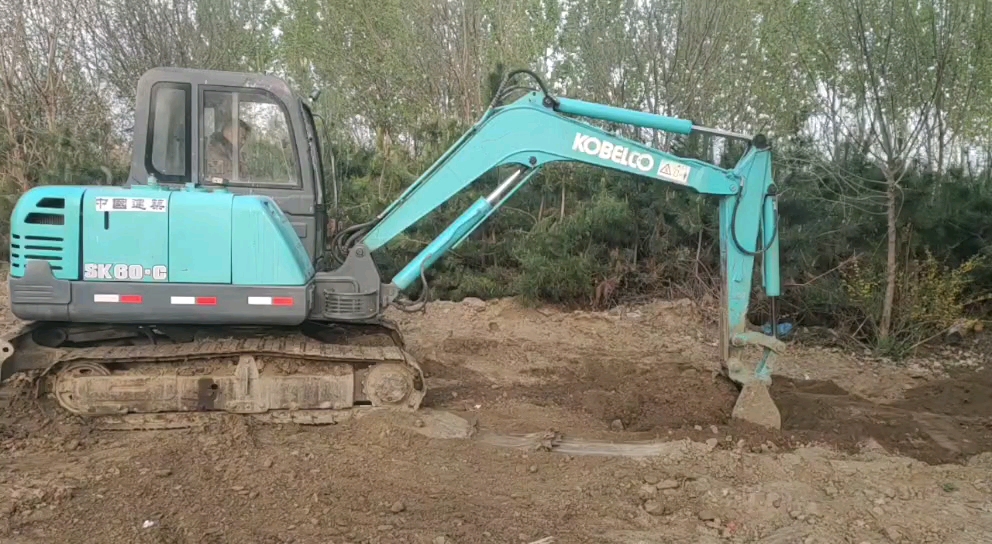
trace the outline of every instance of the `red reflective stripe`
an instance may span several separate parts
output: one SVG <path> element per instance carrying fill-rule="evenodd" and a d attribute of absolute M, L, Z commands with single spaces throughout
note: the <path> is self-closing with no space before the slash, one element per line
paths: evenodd
<path fill-rule="evenodd" d="M 213 306 L 217 305 L 217 297 L 197 297 L 195 301 L 196 305 L 202 305 Z"/>
<path fill-rule="evenodd" d="M 140 295 L 121 295 L 119 299 L 120 303 L 129 304 L 142 304 L 144 298 Z"/>
<path fill-rule="evenodd" d="M 272 305 L 277 306 L 293 306 L 294 302 L 293 297 L 272 297 Z"/>

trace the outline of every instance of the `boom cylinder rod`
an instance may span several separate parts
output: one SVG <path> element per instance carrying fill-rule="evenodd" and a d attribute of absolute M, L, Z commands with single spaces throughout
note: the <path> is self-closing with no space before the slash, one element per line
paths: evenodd
<path fill-rule="evenodd" d="M 693 132 L 732 139 L 742 140 L 745 141 L 750 142 L 754 139 L 750 136 L 745 134 L 722 130 L 693 125 L 692 130 Z"/>
<path fill-rule="evenodd" d="M 563 98 L 557 98 L 558 104 L 557 111 L 564 113 L 620 123 L 628 124 L 640 127 L 656 129 L 674 133 L 688 135 L 694 133 L 700 133 L 748 141 L 752 140 L 751 136 L 743 134 L 695 125 L 689 120 L 682 119 L 584 101 L 575 99 Z"/>
<path fill-rule="evenodd" d="M 487 202 L 491 204 L 491 208 L 480 222 L 480 224 L 486 220 L 495 213 L 523 186 L 534 176 L 540 171 L 540 167 L 536 168 L 520 169 L 506 180 L 494 191 L 486 198 Z M 471 234 L 471 230 L 462 236 L 452 247 L 452 250 L 458 248 Z"/>
<path fill-rule="evenodd" d="M 778 214 L 777 197 L 774 193 L 774 185 L 770 198 L 764 197 L 761 229 L 762 243 L 765 249 L 762 255 L 763 261 L 762 265 L 764 285 L 767 296 L 774 298 L 781 295 L 780 260 L 780 250 L 778 230 Z"/>
<path fill-rule="evenodd" d="M 436 238 L 400 271 L 394 277 L 391 283 L 401 290 L 405 290 L 419 278 L 422 271 L 430 267 L 445 254 L 459 244 L 490 216 L 492 212 L 502 200 L 502 196 L 513 188 L 515 183 L 522 174 L 523 169 L 518 169 L 486 197 L 480 198 L 468 209 L 454 221 Z"/>
<path fill-rule="evenodd" d="M 486 197 L 486 200 L 490 205 L 495 206 L 501 201 L 502 197 L 511 187 L 515 181 L 519 178 L 523 171 L 523 169 L 518 169 L 498 186 L 492 193 Z"/>

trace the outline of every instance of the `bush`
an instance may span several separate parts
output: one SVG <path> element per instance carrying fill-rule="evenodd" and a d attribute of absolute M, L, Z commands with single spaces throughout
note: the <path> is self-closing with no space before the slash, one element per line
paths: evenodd
<path fill-rule="evenodd" d="M 893 327 L 889 338 L 883 341 L 878 339 L 878 327 L 881 320 L 885 283 L 885 263 L 873 262 L 867 264 L 855 261 L 845 273 L 843 281 L 849 309 L 853 310 L 856 336 L 869 343 L 874 343 L 878 352 L 895 357 L 905 356 L 927 341 L 943 333 L 964 317 L 964 297 L 967 291 L 976 287 L 972 275 L 984 262 L 984 257 L 974 256 L 956 267 L 951 268 L 937 260 L 928 248 L 921 259 L 911 259 L 897 276 L 897 296 L 893 311 Z"/>

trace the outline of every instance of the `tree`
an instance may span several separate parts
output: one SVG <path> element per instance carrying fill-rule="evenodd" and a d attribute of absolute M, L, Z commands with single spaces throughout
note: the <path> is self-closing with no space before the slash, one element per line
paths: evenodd
<path fill-rule="evenodd" d="M 920 153 L 928 124 L 939 103 L 944 111 L 964 107 L 965 99 L 952 104 L 942 101 L 949 84 L 954 57 L 967 54 L 971 46 L 970 21 L 979 2 L 942 0 L 802 0 L 789 4 L 782 3 L 777 11 L 771 12 L 775 26 L 790 36 L 804 71 L 804 87 L 821 99 L 820 122 L 828 126 L 844 140 L 856 142 L 874 161 L 884 177 L 883 191 L 886 222 L 886 283 L 878 336 L 884 343 L 891 334 L 898 270 L 898 241 L 901 182 Z"/>

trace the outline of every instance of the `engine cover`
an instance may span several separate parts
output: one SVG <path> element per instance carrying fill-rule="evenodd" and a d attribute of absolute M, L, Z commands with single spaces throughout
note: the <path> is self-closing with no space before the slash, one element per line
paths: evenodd
<path fill-rule="evenodd" d="M 210 191 L 190 186 L 178 190 L 152 185 L 132 188 L 112 187 L 49 186 L 34 188 L 20 198 L 11 216 L 10 281 L 12 312 L 21 319 L 53 321 L 159 323 L 229 323 L 296 324 L 306 318 L 310 305 L 314 267 L 291 223 L 271 198 L 258 195 L 235 195 L 222 189 Z"/>

